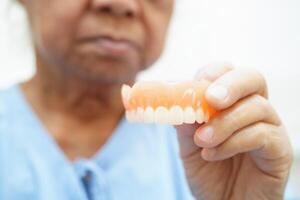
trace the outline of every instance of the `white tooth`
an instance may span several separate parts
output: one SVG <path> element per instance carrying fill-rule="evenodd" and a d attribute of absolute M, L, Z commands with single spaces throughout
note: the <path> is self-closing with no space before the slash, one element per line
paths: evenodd
<path fill-rule="evenodd" d="M 169 112 L 167 108 L 165 107 L 159 106 L 161 107 L 156 108 L 154 115 L 154 119 L 156 123 L 164 124 L 168 124 L 169 122 Z"/>
<path fill-rule="evenodd" d="M 139 122 L 143 122 L 144 120 L 144 109 L 142 107 L 138 107 L 136 113 L 137 121 Z"/>
<path fill-rule="evenodd" d="M 184 114 L 184 123 L 192 124 L 195 123 L 195 113 L 193 108 L 191 107 L 187 107 L 186 109 L 185 107 Z"/>
<path fill-rule="evenodd" d="M 144 122 L 147 123 L 153 123 L 154 121 L 154 111 L 152 107 L 148 106 L 145 111 L 144 114 Z"/>
<path fill-rule="evenodd" d="M 197 123 L 202 124 L 204 121 L 204 113 L 202 109 L 203 108 L 198 108 L 196 112 L 196 119 Z"/>
<path fill-rule="evenodd" d="M 136 110 L 132 110 L 131 113 L 132 118 L 132 122 L 138 122 L 138 119 Z"/>
<path fill-rule="evenodd" d="M 204 117 L 204 121 L 206 124 L 209 120 L 209 113 L 207 112 L 206 111 Z"/>
<path fill-rule="evenodd" d="M 183 109 L 179 106 L 172 106 L 169 112 L 170 116 L 170 123 L 174 125 L 179 125 L 183 123 Z"/>
<path fill-rule="evenodd" d="M 126 111 L 126 117 L 129 122 L 133 122 L 134 121 L 134 117 L 133 113 L 134 115 L 133 111 Z"/>

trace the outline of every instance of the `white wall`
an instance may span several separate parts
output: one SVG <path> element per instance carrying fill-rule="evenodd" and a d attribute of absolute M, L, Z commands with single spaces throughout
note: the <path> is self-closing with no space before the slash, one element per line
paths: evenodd
<path fill-rule="evenodd" d="M 289 130 L 294 146 L 300 154 L 300 129 L 298 123 L 300 123 L 300 87 L 300 54 L 300 30 L 300 0 L 294 0 L 193 0 L 177 0 L 177 6 L 176 15 L 173 23 L 167 48 L 164 56 L 158 64 L 139 78 L 144 79 L 156 79 L 160 77 L 169 80 L 179 80 L 191 78 L 200 67 L 208 63 L 218 61 L 229 61 L 239 66 L 255 67 L 265 74 L 269 83 L 270 99 L 284 120 Z M 22 18 L 22 13 L 16 11 L 12 13 L 9 27 L 5 4 L 10 0 L 0 0 L 0 87 L 13 83 L 18 80 L 28 77 L 33 73 L 31 50 L 27 47 L 29 42 L 24 40 L 23 21 L 18 19 Z"/>

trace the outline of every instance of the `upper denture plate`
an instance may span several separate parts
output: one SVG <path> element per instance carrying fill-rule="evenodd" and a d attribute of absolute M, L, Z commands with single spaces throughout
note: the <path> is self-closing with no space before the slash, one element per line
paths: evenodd
<path fill-rule="evenodd" d="M 172 106 L 169 112 L 170 116 L 170 124 L 175 125 L 179 125 L 183 123 L 183 109 L 179 106 Z"/>
<path fill-rule="evenodd" d="M 144 115 L 144 122 L 147 123 L 153 123 L 154 121 L 154 111 L 152 107 L 148 106 L 145 110 Z"/>
<path fill-rule="evenodd" d="M 204 117 L 204 122 L 207 123 L 209 121 L 210 117 L 208 112 L 205 112 Z"/>
<path fill-rule="evenodd" d="M 138 115 L 137 114 L 137 110 L 133 110 L 131 111 L 132 115 L 131 113 L 132 119 L 132 121 L 135 122 L 139 122 Z"/>
<path fill-rule="evenodd" d="M 169 112 L 167 108 L 162 106 L 161 106 L 157 108 L 156 109 L 154 113 L 154 121 L 157 123 L 164 124 L 168 124 L 169 122 Z"/>
<path fill-rule="evenodd" d="M 202 124 L 204 121 L 204 113 L 202 109 L 203 108 L 198 108 L 196 112 L 196 119 L 197 123 Z"/>
<path fill-rule="evenodd" d="M 126 119 L 130 122 L 136 121 L 134 119 L 134 111 L 126 111 Z"/>
<path fill-rule="evenodd" d="M 200 100 L 199 99 L 196 103 L 196 106 L 197 108 L 201 107 L 202 104 Z"/>
<path fill-rule="evenodd" d="M 187 107 L 186 109 L 185 107 L 184 114 L 184 123 L 192 124 L 195 123 L 195 112 L 193 108 L 191 107 Z"/>

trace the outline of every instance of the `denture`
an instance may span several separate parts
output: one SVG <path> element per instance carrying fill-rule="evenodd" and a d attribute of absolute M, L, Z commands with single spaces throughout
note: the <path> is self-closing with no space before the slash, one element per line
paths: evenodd
<path fill-rule="evenodd" d="M 205 99 L 205 91 L 210 82 L 204 81 L 190 81 L 174 83 L 170 82 L 137 82 L 131 87 L 127 85 L 123 85 L 122 90 L 122 98 L 124 106 L 126 110 L 126 117 L 128 121 L 133 122 L 152 123 L 176 125 L 197 123 L 201 124 L 209 121 L 209 119 L 216 115 L 217 111 L 208 105 L 207 101 Z"/>

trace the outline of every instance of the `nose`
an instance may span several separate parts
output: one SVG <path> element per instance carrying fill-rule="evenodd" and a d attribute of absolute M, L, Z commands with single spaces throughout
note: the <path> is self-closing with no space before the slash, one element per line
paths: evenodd
<path fill-rule="evenodd" d="M 93 0 L 92 3 L 92 8 L 97 11 L 100 12 L 117 16 L 131 18 L 136 17 L 139 13 L 139 5 L 138 0 Z"/>

